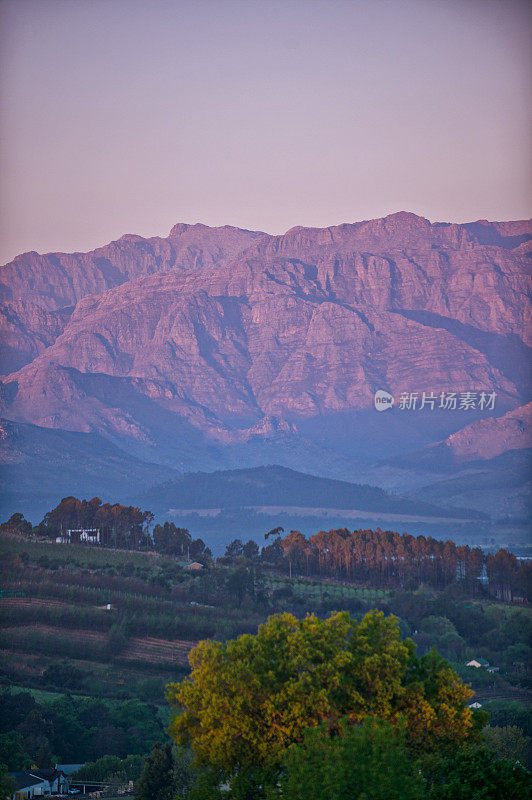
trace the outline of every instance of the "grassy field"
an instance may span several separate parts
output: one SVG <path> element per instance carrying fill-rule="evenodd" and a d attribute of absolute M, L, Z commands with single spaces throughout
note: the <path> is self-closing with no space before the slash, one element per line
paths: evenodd
<path fill-rule="evenodd" d="M 54 562 L 67 566 L 93 569 L 104 568 L 113 568 L 120 569 L 126 565 L 134 567 L 144 567 L 148 564 L 152 565 L 161 561 L 161 556 L 153 552 L 142 552 L 94 547 L 78 544 L 60 544 L 53 541 L 39 541 L 28 538 L 23 539 L 13 536 L 1 535 L 0 540 L 0 554 L 6 556 L 27 554 L 32 562 L 37 562 L 41 559 L 53 558 Z"/>
<path fill-rule="evenodd" d="M 11 683 L 10 688 L 11 693 L 16 694 L 28 692 L 32 695 L 37 702 L 56 700 L 64 695 L 64 692 L 60 691 L 50 691 L 26 687 L 24 686 L 19 686 Z M 87 697 L 87 695 L 80 695 L 80 697 Z"/>

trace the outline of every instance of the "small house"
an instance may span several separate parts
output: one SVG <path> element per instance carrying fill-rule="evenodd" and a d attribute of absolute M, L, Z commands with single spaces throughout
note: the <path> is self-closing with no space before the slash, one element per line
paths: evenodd
<path fill-rule="evenodd" d="M 29 772 L 23 772 L 10 772 L 9 774 L 14 780 L 16 787 L 15 791 L 12 795 L 12 800 L 28 800 L 28 798 L 40 797 L 48 793 L 49 782 Z"/>
<path fill-rule="evenodd" d="M 30 774 L 35 777 L 39 778 L 47 783 L 44 794 L 63 794 L 68 792 L 68 780 L 63 772 L 52 768 L 47 769 L 41 769 L 31 770 Z"/>
<path fill-rule="evenodd" d="M 66 531 L 70 541 L 76 541 L 81 543 L 100 544 L 100 529 L 93 528 L 89 529 L 70 529 Z"/>
<path fill-rule="evenodd" d="M 469 705 L 468 708 L 477 710 L 481 708 L 482 708 L 482 704 L 477 701 L 475 701 L 475 702 Z"/>
<path fill-rule="evenodd" d="M 482 658 L 476 658 L 466 662 L 466 666 L 468 667 L 481 668 L 485 668 L 489 667 L 489 662 L 486 660 Z"/>

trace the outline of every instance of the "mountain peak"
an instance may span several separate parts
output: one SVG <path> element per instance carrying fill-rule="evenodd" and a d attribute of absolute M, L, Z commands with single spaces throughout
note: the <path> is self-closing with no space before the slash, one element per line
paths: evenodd
<path fill-rule="evenodd" d="M 169 238 L 181 235 L 191 230 L 199 231 L 204 230 L 213 230 L 208 226 L 202 223 L 187 223 L 179 222 L 172 227 L 169 234 Z"/>
<path fill-rule="evenodd" d="M 413 224 L 420 225 L 425 228 L 430 226 L 430 221 L 426 218 L 409 211 L 399 211 L 385 216 L 383 220 L 387 222 L 389 221 L 406 222 Z"/>

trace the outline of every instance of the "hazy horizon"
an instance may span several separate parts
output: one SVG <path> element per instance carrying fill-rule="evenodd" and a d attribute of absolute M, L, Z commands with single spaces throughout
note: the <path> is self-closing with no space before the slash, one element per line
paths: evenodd
<path fill-rule="evenodd" d="M 5 0 L 0 5 L 2 25 L 2 92 L 3 124 L 0 161 L 3 177 L 0 264 L 23 252 L 88 251 L 128 233 L 164 237 L 176 222 L 228 225 L 279 234 L 297 225 L 320 227 L 381 217 L 404 209 L 437 222 L 529 219 L 532 207 L 530 53 L 532 6 L 519 0 L 458 2 L 311 0 L 307 3 L 249 0 L 141 3 L 136 0 L 87 0 L 82 4 L 58 0 Z"/>

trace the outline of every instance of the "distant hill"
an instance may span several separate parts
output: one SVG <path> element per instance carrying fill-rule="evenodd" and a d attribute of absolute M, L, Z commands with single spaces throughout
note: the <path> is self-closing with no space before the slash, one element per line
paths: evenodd
<path fill-rule="evenodd" d="M 483 517 L 481 513 L 461 510 L 445 509 L 419 499 L 414 500 L 392 495 L 377 487 L 318 477 L 276 465 L 261 467 L 211 472 L 188 473 L 176 479 L 151 488 L 141 495 L 143 505 L 158 513 L 164 513 L 170 510 L 190 510 L 254 508 L 273 507 L 315 509 L 356 510 L 392 514 L 443 518 L 456 517 L 469 519 Z"/>
<path fill-rule="evenodd" d="M 215 555 L 221 555 L 229 541 L 235 538 L 252 539 L 263 545 L 265 532 L 280 525 L 286 530 L 298 529 L 309 536 L 321 529 L 348 528 L 383 528 L 443 539 L 450 538 L 460 543 L 478 543 L 490 535 L 490 522 L 480 511 L 441 507 L 419 498 L 399 497 L 372 486 L 319 477 L 276 465 L 261 467 L 213 472 L 189 473 L 148 490 L 141 495 L 141 504 L 155 512 L 159 520 L 172 519 L 176 524 L 189 528 L 195 536 L 203 538 Z"/>
<path fill-rule="evenodd" d="M 143 462 L 126 453 L 98 434 L 50 429 L 23 423 L 15 423 L 0 419 L 0 520 L 6 519 L 17 510 L 23 512 L 34 524 L 64 496 L 72 495 L 89 499 L 96 495 L 107 501 L 120 501 L 138 505 L 136 486 L 155 484 L 177 473 L 167 467 Z"/>
<path fill-rule="evenodd" d="M 495 518 L 513 517 L 524 518 L 529 515 L 532 501 L 532 483 L 530 473 L 530 465 L 532 461 L 532 452 L 529 448 L 521 450 L 511 450 L 491 459 L 474 461 L 466 464 L 461 474 L 457 475 L 450 472 L 446 475 L 443 471 L 438 480 L 406 493 L 413 500 L 419 499 L 448 507 L 464 507 L 480 509 Z"/>

